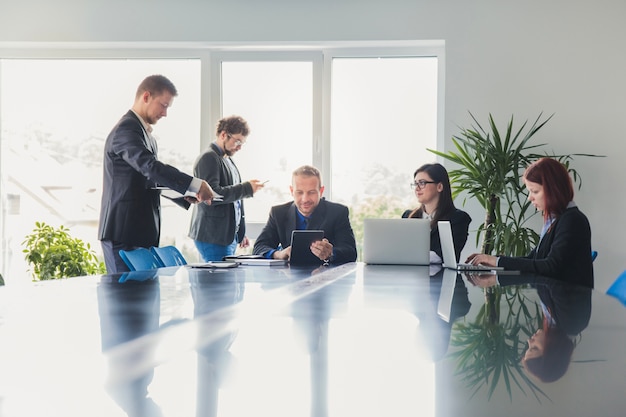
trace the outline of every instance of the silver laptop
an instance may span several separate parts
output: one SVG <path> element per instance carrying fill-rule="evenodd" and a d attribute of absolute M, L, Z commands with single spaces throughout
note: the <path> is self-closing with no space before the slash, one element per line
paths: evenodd
<path fill-rule="evenodd" d="M 362 258 L 364 263 L 373 264 L 406 265 L 429 265 L 430 237 L 430 221 L 423 219 L 406 218 L 396 219 L 383 219 L 365 218 L 364 222 L 363 249 Z"/>
<path fill-rule="evenodd" d="M 438 228 L 440 237 L 444 267 L 460 271 L 484 271 L 503 270 L 503 267 L 495 267 L 480 265 L 476 265 L 465 263 L 457 263 L 450 221 L 438 221 Z"/>

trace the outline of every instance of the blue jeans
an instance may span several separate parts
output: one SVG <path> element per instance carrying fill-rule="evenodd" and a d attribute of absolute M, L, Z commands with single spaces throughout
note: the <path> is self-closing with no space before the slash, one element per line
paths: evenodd
<path fill-rule="evenodd" d="M 204 262 L 215 261 L 221 261 L 226 256 L 234 255 L 237 246 L 237 242 L 236 237 L 231 244 L 226 246 L 222 245 L 214 244 L 196 240 L 194 240 L 195 245 L 199 252 Z"/>

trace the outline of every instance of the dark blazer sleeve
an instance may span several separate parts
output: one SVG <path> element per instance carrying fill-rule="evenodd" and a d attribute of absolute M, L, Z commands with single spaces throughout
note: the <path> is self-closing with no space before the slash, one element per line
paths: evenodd
<path fill-rule="evenodd" d="M 296 225 L 295 218 L 295 208 L 292 202 L 272 207 L 269 214 L 268 221 L 259 235 L 256 240 L 253 249 L 253 254 L 266 256 L 269 251 L 277 249 L 281 246 L 284 248 L 290 245 L 290 239 L 291 231 L 295 229 Z"/>
<path fill-rule="evenodd" d="M 235 211 L 234 202 L 253 195 L 252 185 L 248 182 L 233 184 L 234 180 L 232 174 L 223 157 L 216 152 L 215 144 L 211 144 L 211 148 L 197 159 L 194 168 L 194 176 L 206 180 L 214 191 L 223 196 L 223 201 L 219 202 L 214 201 L 211 205 L 200 204 L 194 205 L 190 227 L 189 237 L 195 240 L 226 246 L 231 243 L 236 232 Z M 242 216 L 237 233 L 237 241 L 241 242 L 245 234 L 245 214 L 242 200 Z"/>
<path fill-rule="evenodd" d="M 206 180 L 214 191 L 223 196 L 223 202 L 213 202 L 210 206 L 216 206 L 230 204 L 235 201 L 254 196 L 253 195 L 252 185 L 248 182 L 233 184 L 234 181 L 224 159 L 214 151 L 212 152 L 206 152 L 197 159 L 194 169 L 194 175 L 199 178 Z"/>
<path fill-rule="evenodd" d="M 113 157 L 117 156 L 126 163 L 129 167 L 138 172 L 150 182 L 168 187 L 182 194 L 186 192 L 192 180 L 191 176 L 180 171 L 174 167 L 159 161 L 154 153 L 150 151 L 146 145 L 144 133 L 139 120 L 126 116 L 118 125 L 110 137 L 110 147 L 105 150 Z"/>
<path fill-rule="evenodd" d="M 125 243 L 130 245 L 147 247 L 158 245 L 160 234 L 160 191 L 150 188 L 154 185 L 160 184 L 168 187 L 182 194 L 186 192 L 193 178 L 171 166 L 158 161 L 156 154 L 156 144 L 145 135 L 140 121 L 133 112 L 129 110 L 112 130 L 105 142 L 103 165 L 103 186 L 98 236 L 100 240 L 108 240 Z"/>
<path fill-rule="evenodd" d="M 326 211 L 323 221 L 317 227 L 314 213 L 309 229 L 321 229 L 325 231 L 325 236 L 333 246 L 333 257 L 330 263 L 337 264 L 341 264 L 356 261 L 357 257 L 356 243 L 353 230 L 350 223 L 349 216 L 349 208 L 343 205 L 322 200 L 319 205 Z"/>
<path fill-rule="evenodd" d="M 537 248 L 533 249 L 529 255 L 524 257 L 514 257 L 500 256 L 498 265 L 506 269 L 519 270 L 523 272 L 530 272 L 574 283 L 586 285 L 593 284 L 593 268 L 591 256 L 591 229 L 587 218 L 577 207 L 568 208 L 553 224 L 551 228 L 544 236 Z M 581 277 L 585 277 L 586 282 L 578 282 Z"/>

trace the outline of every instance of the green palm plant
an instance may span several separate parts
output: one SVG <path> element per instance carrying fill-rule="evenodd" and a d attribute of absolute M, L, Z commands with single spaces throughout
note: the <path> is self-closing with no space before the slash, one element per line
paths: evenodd
<path fill-rule="evenodd" d="M 528 120 L 514 130 L 514 119 L 512 115 L 504 132 L 499 130 L 491 114 L 488 119 L 489 129 L 483 128 L 474 115 L 470 113 L 475 125 L 468 128 L 462 128 L 460 134 L 451 137 L 456 150 L 445 152 L 429 149 L 427 150 L 462 167 L 448 171 L 452 185 L 453 198 L 465 192 L 463 203 L 469 198 L 475 198 L 486 211 L 484 223 L 479 226 L 476 243 L 481 245 L 481 252 L 488 254 L 494 253 L 513 256 L 521 256 L 526 254 L 537 244 L 539 236 L 534 230 L 525 226 L 536 212 L 529 213 L 531 205 L 527 198 L 521 179 L 524 169 L 532 162 L 542 157 L 548 156 L 557 159 L 566 166 L 579 188 L 582 184 L 578 172 L 570 167 L 570 162 L 574 156 L 596 156 L 585 154 L 554 155 L 534 153 L 537 149 L 546 145 L 530 143 L 537 133 L 553 116 L 542 119 L 542 112 L 527 130 Z"/>

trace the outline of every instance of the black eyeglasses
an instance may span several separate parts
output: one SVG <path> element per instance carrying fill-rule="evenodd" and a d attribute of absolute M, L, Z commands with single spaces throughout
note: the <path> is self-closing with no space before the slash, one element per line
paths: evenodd
<path fill-rule="evenodd" d="M 434 184 L 437 182 L 433 181 L 419 180 L 419 181 L 411 183 L 410 185 L 412 189 L 416 189 L 420 190 L 425 188 L 427 184 Z"/>

